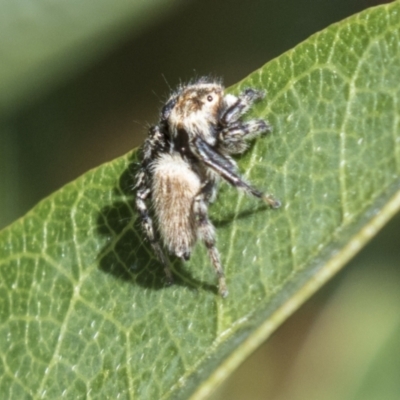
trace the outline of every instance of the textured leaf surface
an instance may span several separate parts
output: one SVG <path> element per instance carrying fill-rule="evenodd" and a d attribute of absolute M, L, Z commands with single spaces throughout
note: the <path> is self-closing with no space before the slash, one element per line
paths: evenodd
<path fill-rule="evenodd" d="M 248 153 L 240 159 L 240 167 L 247 179 L 281 199 L 284 207 L 273 211 L 226 186 L 222 186 L 217 203 L 211 207 L 211 216 L 218 230 L 218 244 L 226 270 L 230 296 L 223 300 L 216 294 L 215 277 L 202 245 L 197 247 L 191 261 L 184 265 L 175 260 L 176 285 L 165 288 L 163 272 L 138 229 L 131 190 L 136 154 L 130 154 L 89 172 L 43 201 L 29 213 L 0 233 L 0 355 L 0 393 L 8 393 L 10 398 L 141 398 L 146 399 L 185 398 L 194 393 L 202 397 L 283 320 L 353 255 L 397 209 L 399 204 L 400 135 L 399 131 L 400 49 L 400 3 L 394 3 L 367 11 L 326 29 L 254 73 L 231 90 L 238 91 L 247 86 L 265 87 L 269 97 L 254 109 L 254 114 L 268 119 L 275 130 L 269 137 L 258 140 Z"/>

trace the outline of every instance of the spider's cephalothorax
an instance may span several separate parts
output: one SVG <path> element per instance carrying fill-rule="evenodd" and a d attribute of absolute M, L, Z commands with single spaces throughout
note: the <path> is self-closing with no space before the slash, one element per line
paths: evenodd
<path fill-rule="evenodd" d="M 164 266 L 168 281 L 172 283 L 172 274 L 158 237 L 169 252 L 185 260 L 189 259 L 194 245 L 199 238 L 204 242 L 219 279 L 219 292 L 224 298 L 228 293 L 224 273 L 219 254 L 215 244 L 215 233 L 214 228 L 208 217 L 208 204 L 215 199 L 218 180 L 222 178 L 233 186 L 265 201 L 273 207 L 279 207 L 280 203 L 272 197 L 264 194 L 244 181 L 238 173 L 236 163 L 229 155 L 241 153 L 247 148 L 247 141 L 271 130 L 266 121 L 260 119 L 256 120 L 242 121 L 241 117 L 247 112 L 255 101 L 263 98 L 265 92 L 249 88 L 237 96 L 230 94 L 224 95 L 224 89 L 221 84 L 202 78 L 195 83 L 180 87 L 169 99 L 161 112 L 159 125 L 152 127 L 142 149 L 141 167 L 136 177 L 136 206 L 139 213 L 144 231 L 157 256 Z M 151 202 L 156 222 L 156 230 L 149 214 L 147 201 Z"/>

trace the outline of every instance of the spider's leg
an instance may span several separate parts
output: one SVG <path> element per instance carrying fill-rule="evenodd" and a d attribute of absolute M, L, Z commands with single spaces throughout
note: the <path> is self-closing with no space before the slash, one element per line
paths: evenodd
<path fill-rule="evenodd" d="M 257 120 L 252 120 L 244 122 L 238 121 L 223 128 L 219 135 L 219 146 L 230 154 L 237 154 L 242 152 L 247 149 L 247 145 L 246 141 L 253 139 L 262 134 L 265 134 L 271 131 L 270 125 L 264 120 L 259 119 Z"/>
<path fill-rule="evenodd" d="M 208 213 L 207 200 L 210 196 L 211 186 L 206 184 L 202 189 L 200 193 L 195 197 L 193 205 L 193 212 L 194 212 L 197 224 L 198 233 L 207 248 L 211 261 L 215 269 L 218 279 L 219 292 L 222 297 L 226 297 L 228 293 L 223 267 L 220 260 L 220 256 L 215 244 L 215 229 L 208 217 Z"/>
<path fill-rule="evenodd" d="M 229 183 L 233 186 L 243 190 L 248 193 L 267 202 L 271 207 L 276 208 L 280 207 L 280 202 L 272 197 L 272 195 L 264 194 L 244 181 L 237 173 L 234 162 L 227 157 L 222 155 L 216 151 L 207 143 L 199 137 L 196 137 L 193 141 L 192 150 L 204 163 L 218 174 Z"/>
<path fill-rule="evenodd" d="M 136 192 L 136 200 L 135 204 L 141 221 L 142 228 L 156 255 L 164 267 L 168 283 L 173 283 L 173 278 L 168 259 L 166 257 L 156 237 L 151 216 L 150 216 L 146 202 L 151 192 L 149 174 L 150 176 L 151 161 L 156 153 L 162 150 L 165 146 L 164 138 L 158 126 L 155 126 L 150 129 L 150 134 L 145 143 L 143 149 L 143 156 L 141 168 L 136 176 L 136 182 L 135 186 Z"/>
<path fill-rule="evenodd" d="M 163 264 L 167 279 L 167 280 L 170 285 L 173 281 L 173 278 L 169 263 L 155 235 L 152 219 L 149 214 L 147 205 L 146 200 L 150 193 L 150 188 L 143 186 L 137 188 L 136 201 L 136 208 L 139 214 L 141 222 L 142 228 L 146 236 L 152 247 L 154 252 L 159 260 Z M 140 180 L 141 172 L 139 172 L 138 176 Z"/>
<path fill-rule="evenodd" d="M 256 90 L 249 88 L 240 93 L 237 98 L 236 102 L 229 106 L 221 116 L 220 120 L 223 125 L 227 125 L 235 122 L 250 109 L 254 102 L 258 100 L 263 98 L 265 94 L 263 90 Z"/>

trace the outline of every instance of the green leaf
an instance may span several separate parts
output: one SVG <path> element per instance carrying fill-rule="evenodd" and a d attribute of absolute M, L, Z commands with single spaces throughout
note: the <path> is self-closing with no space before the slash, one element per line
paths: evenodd
<path fill-rule="evenodd" d="M 154 18 L 166 13 L 173 9 L 180 3 L 163 0 L 141 1 L 119 0 L 117 3 L 105 0 L 86 0 L 53 1 L 38 0 L 34 2 L 21 1 L 1 3 L 0 24 L 0 50 L 2 64 L 0 70 L 0 109 L 2 113 L 26 100 L 31 96 L 36 96 L 59 80 L 65 78 L 103 53 L 129 30 L 131 36 L 140 33 L 147 24 L 154 22 Z"/>
<path fill-rule="evenodd" d="M 0 355 L 0 392 L 9 394 L 8 398 L 131 398 L 156 399 L 203 398 L 284 320 L 356 253 L 399 208 L 400 122 L 400 3 L 371 9 L 330 27 L 253 73 L 231 90 L 237 92 L 248 86 L 265 88 L 269 96 L 254 108 L 253 116 L 267 118 L 275 129 L 270 136 L 258 140 L 238 162 L 245 177 L 256 186 L 273 194 L 284 203 L 280 210 L 272 210 L 222 184 L 218 199 L 210 211 L 218 233 L 218 244 L 225 267 L 230 296 L 223 300 L 216 294 L 216 278 L 203 246 L 197 246 L 190 262 L 183 264 L 174 260 L 175 286 L 165 287 L 163 272 L 138 228 L 133 204 L 132 177 L 137 167 L 134 152 L 91 171 L 44 200 L 24 217 L 0 233 Z"/>

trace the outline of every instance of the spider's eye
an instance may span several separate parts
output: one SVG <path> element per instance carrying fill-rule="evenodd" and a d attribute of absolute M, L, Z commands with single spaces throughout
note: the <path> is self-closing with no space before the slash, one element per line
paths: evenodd
<path fill-rule="evenodd" d="M 208 94 L 207 99 L 210 103 L 213 99 L 213 96 L 209 95 Z"/>

